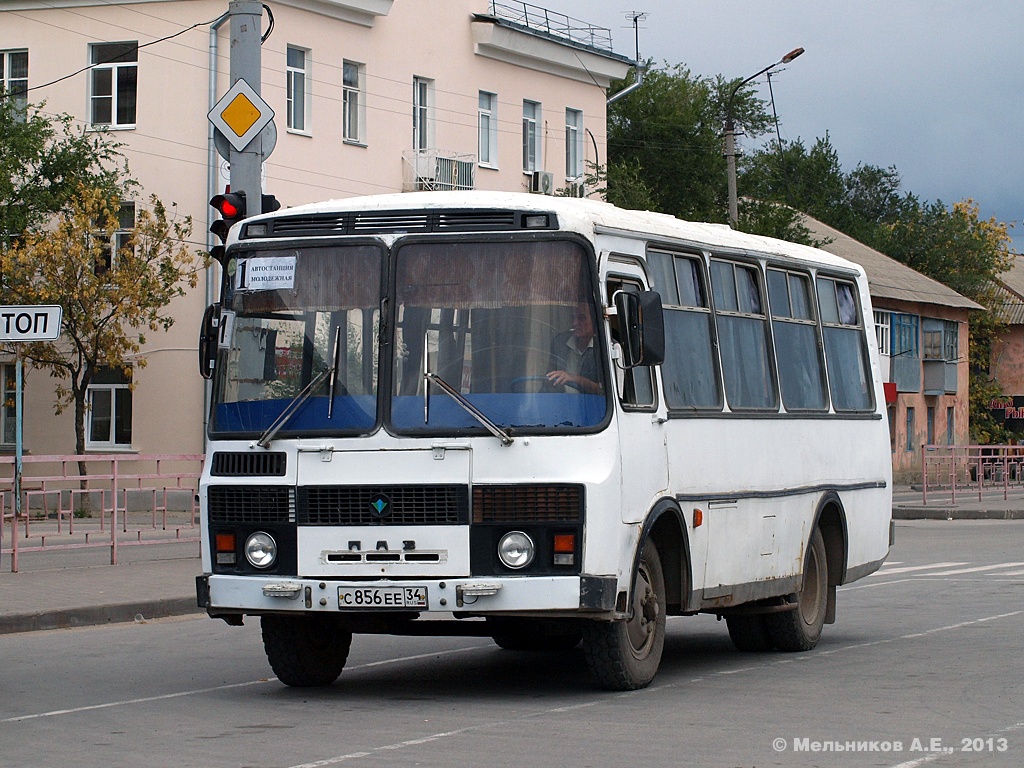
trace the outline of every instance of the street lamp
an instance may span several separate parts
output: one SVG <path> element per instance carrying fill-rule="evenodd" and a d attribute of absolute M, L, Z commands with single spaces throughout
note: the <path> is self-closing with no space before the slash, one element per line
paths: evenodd
<path fill-rule="evenodd" d="M 735 150 L 735 120 L 733 114 L 734 100 L 739 89 L 746 84 L 778 66 L 789 63 L 804 53 L 804 48 L 798 47 L 789 52 L 779 60 L 738 83 L 731 91 L 726 108 L 725 133 L 725 153 L 727 164 L 728 188 L 729 223 L 735 229 L 738 223 L 738 211 Z"/>

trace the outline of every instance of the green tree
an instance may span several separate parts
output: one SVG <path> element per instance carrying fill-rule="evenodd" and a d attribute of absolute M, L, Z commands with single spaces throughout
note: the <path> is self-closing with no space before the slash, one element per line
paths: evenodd
<path fill-rule="evenodd" d="M 62 337 L 54 342 L 22 343 L 21 354 L 34 368 L 47 370 L 56 381 L 56 413 L 74 405 L 76 453 L 85 453 L 86 394 L 97 368 L 145 367 L 147 358 L 137 355 L 147 340 L 146 333 L 169 329 L 175 319 L 166 309 L 171 300 L 197 285 L 199 271 L 207 265 L 204 257 L 188 248 L 187 239 L 191 232 L 191 218 L 178 218 L 153 195 L 147 208 L 142 208 L 124 246 L 111 254 L 118 225 L 119 197 L 109 197 L 104 190 L 81 186 L 60 212 L 52 229 L 30 231 L 0 254 L 6 300 L 14 304 L 59 304 L 63 309 Z"/>
<path fill-rule="evenodd" d="M 659 69 L 648 67 L 642 86 L 611 105 L 608 114 L 608 201 L 619 202 L 637 192 L 636 181 L 641 181 L 654 210 L 693 220 L 724 222 L 727 217 L 727 188 L 722 136 L 726 102 L 737 81 L 695 76 L 682 65 Z M 750 87 L 743 87 L 735 95 L 733 112 L 738 124 L 750 137 L 764 133 L 772 125 L 764 103 L 756 97 Z M 633 83 L 632 78 L 616 84 L 616 91 Z M 620 185 L 625 185 L 628 195 L 620 192 Z"/>
<path fill-rule="evenodd" d="M 119 152 L 120 144 L 111 141 L 108 134 L 95 131 L 76 131 L 70 115 L 49 116 L 42 111 L 43 105 L 28 104 L 22 110 L 5 103 L 0 92 L 0 248 L 22 237 L 26 232 L 46 225 L 77 192 L 79 185 L 102 189 L 109 194 L 125 197 L 134 185 L 128 174 L 126 162 Z"/>

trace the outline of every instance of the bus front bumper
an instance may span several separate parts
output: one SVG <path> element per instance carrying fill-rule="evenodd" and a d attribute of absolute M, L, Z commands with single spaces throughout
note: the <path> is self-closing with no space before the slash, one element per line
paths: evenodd
<path fill-rule="evenodd" d="M 389 580 L 385 581 L 342 581 L 300 578 L 226 575 L 213 574 L 196 577 L 198 605 L 212 615 L 305 612 L 345 614 L 411 610 L 423 613 L 462 612 L 477 614 L 557 615 L 610 614 L 616 609 L 617 579 L 613 576 L 551 576 Z"/>

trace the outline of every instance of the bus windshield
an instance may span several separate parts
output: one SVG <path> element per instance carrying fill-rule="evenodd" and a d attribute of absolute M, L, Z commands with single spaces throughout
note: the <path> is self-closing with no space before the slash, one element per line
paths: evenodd
<path fill-rule="evenodd" d="M 323 245 L 242 253 L 233 262 L 223 315 L 227 327 L 218 360 L 210 434 L 264 435 L 280 417 L 284 421 L 272 431 L 282 436 L 366 434 L 382 422 L 396 434 L 487 434 L 486 426 L 463 407 L 466 401 L 496 425 L 514 432 L 547 432 L 594 428 L 604 422 L 608 405 L 590 262 L 583 247 L 571 241 L 485 242 L 463 241 L 399 243 L 394 250 L 393 288 L 386 302 L 381 287 L 387 250 L 377 245 Z M 461 397 L 452 398 L 424 374 L 440 379 Z M 393 330 L 381 339 L 381 307 L 389 315 L 382 326 Z"/>
<path fill-rule="evenodd" d="M 282 433 L 360 433 L 372 429 L 377 420 L 377 366 L 383 249 L 376 246 L 327 246 L 282 250 L 264 250 L 241 255 L 233 260 L 224 312 L 226 347 L 219 350 L 211 433 L 259 434 L 270 427 L 313 381 L 322 381 L 281 428 Z M 320 375 L 334 366 L 330 376 Z"/>
<path fill-rule="evenodd" d="M 425 370 L 439 377 L 495 424 L 514 430 L 557 430 L 594 427 L 603 421 L 607 406 L 601 348 L 588 260 L 583 247 L 568 241 L 488 242 L 409 243 L 397 251 L 395 286 L 396 337 L 390 422 L 397 432 L 479 430 L 482 425 L 458 402 L 432 384 L 426 389 Z"/>

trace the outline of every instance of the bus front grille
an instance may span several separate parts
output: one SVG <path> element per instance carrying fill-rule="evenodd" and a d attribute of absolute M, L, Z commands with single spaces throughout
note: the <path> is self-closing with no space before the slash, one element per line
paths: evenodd
<path fill-rule="evenodd" d="M 224 524 L 237 524 L 242 523 L 263 524 L 295 522 L 294 494 L 289 486 L 210 486 L 208 490 L 208 512 L 211 523 Z"/>
<path fill-rule="evenodd" d="M 381 485 L 377 486 L 322 486 L 300 487 L 298 491 L 298 522 L 302 525 L 466 525 L 469 521 L 469 496 L 467 487 L 459 485 Z"/>
<path fill-rule="evenodd" d="M 583 521 L 583 487 L 578 485 L 556 484 L 537 485 L 478 485 L 473 487 L 473 523 L 539 523 L 552 522 L 577 523 Z"/>

